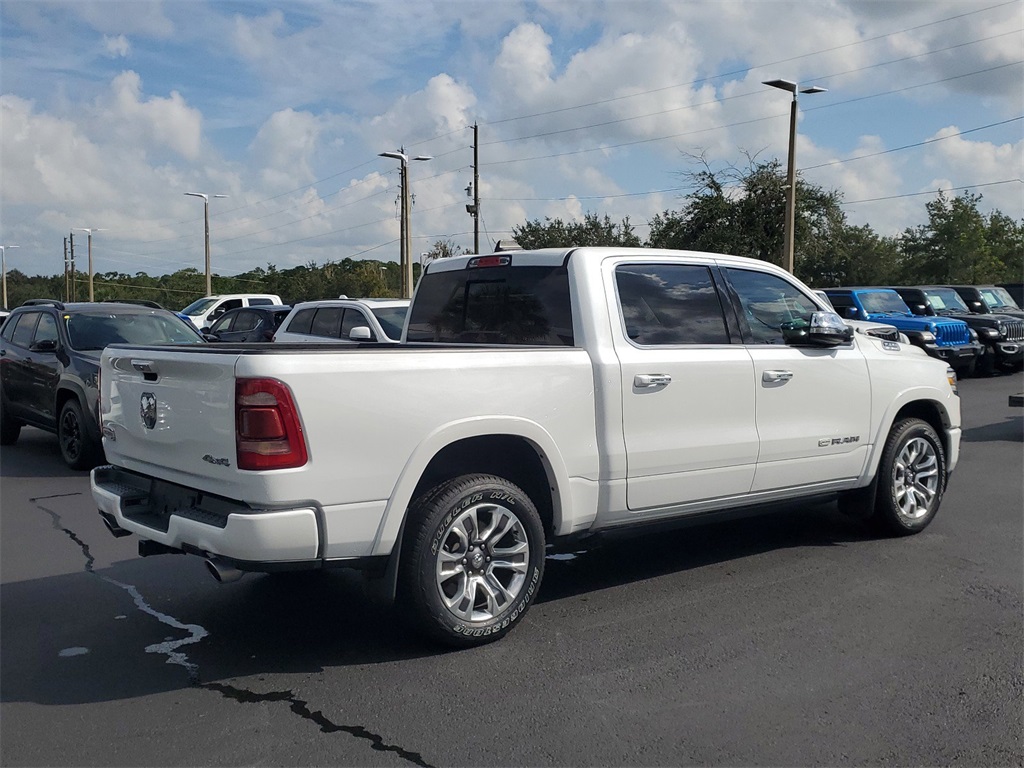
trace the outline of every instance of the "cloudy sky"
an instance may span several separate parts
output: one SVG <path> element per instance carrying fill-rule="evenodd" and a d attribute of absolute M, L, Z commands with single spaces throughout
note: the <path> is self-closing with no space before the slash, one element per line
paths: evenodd
<path fill-rule="evenodd" d="M 419 255 L 441 239 L 470 250 L 474 223 L 465 208 L 473 175 L 472 124 L 478 124 L 482 251 L 526 220 L 599 214 L 632 221 L 643 238 L 654 214 L 680 208 L 697 155 L 714 168 L 746 164 L 745 156 L 786 161 L 790 95 L 761 83 L 779 77 L 829 91 L 800 97 L 796 165 L 807 181 L 841 192 L 849 220 L 889 235 L 926 221 L 925 204 L 940 189 L 981 193 L 983 209 L 1024 217 L 1024 0 L 661 0 L 469 0 L 441 2 L 266 2 L 5 0 L 0 6 L 0 88 L 2 155 L 0 242 L 21 246 L 6 252 L 7 268 L 47 275 L 63 273 L 63 240 L 74 228 L 92 228 L 95 271 L 164 274 L 189 266 L 204 269 L 203 202 L 186 191 L 229 196 L 209 201 L 213 270 L 225 276 L 272 263 L 279 268 L 351 258 L 398 260 L 398 162 L 377 153 L 401 149 L 434 159 L 410 164 L 413 252 Z M 77 233 L 79 257 L 85 254 L 85 233 Z"/>

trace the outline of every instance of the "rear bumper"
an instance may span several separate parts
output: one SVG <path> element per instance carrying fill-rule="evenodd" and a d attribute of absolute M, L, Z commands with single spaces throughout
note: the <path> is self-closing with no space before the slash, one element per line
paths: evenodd
<path fill-rule="evenodd" d="M 318 510 L 312 506 L 287 509 L 254 509 L 243 503 L 221 498 L 110 466 L 100 466 L 91 472 L 92 495 L 101 515 L 109 524 L 174 549 L 248 563 L 256 570 L 261 562 L 270 566 L 290 563 L 306 563 L 319 558 L 322 539 Z"/>

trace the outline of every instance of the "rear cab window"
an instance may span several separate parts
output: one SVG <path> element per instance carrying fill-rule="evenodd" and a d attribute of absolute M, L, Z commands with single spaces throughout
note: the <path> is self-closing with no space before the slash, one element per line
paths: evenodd
<path fill-rule="evenodd" d="M 449 271 L 428 272 L 420 281 L 412 307 L 406 337 L 408 342 L 479 343 L 509 345 L 574 346 L 573 323 L 567 267 L 563 264 L 515 266 L 513 253 L 496 266 L 467 267 Z M 498 257 L 483 257 L 466 262 L 485 264 Z"/>

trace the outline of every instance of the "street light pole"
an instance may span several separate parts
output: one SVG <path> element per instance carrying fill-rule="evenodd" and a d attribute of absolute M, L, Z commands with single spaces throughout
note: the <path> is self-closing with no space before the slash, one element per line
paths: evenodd
<path fill-rule="evenodd" d="M 411 196 L 409 185 L 408 166 L 410 159 L 418 161 L 425 161 L 432 160 L 431 156 L 418 156 L 411 158 L 405 154 L 403 146 L 402 151 L 379 153 L 379 156 L 400 160 L 401 205 L 400 226 L 400 251 L 401 293 L 403 298 L 411 298 L 413 291 L 413 274 L 411 252 L 411 232 L 410 228 Z"/>
<path fill-rule="evenodd" d="M 0 273 L 2 273 L 2 308 L 6 310 L 8 306 L 6 271 L 5 252 L 7 248 L 17 248 L 21 246 L 17 245 L 0 245 Z"/>
<path fill-rule="evenodd" d="M 790 108 L 790 119 L 787 168 L 786 201 L 785 230 L 784 228 L 785 244 L 784 248 L 787 268 L 790 273 L 794 275 L 795 233 L 795 207 L 796 201 L 795 168 L 797 106 L 797 93 L 811 94 L 824 92 L 828 90 L 817 86 L 799 89 L 796 82 L 780 79 L 768 81 L 763 81 L 763 84 L 790 92 L 792 96 Z"/>
<path fill-rule="evenodd" d="M 101 228 L 76 228 L 76 231 L 84 231 L 88 233 L 87 241 L 88 245 L 88 264 L 89 286 L 89 301 L 94 302 L 93 266 L 92 253 L 92 232 L 107 231 Z"/>
<path fill-rule="evenodd" d="M 185 192 L 185 196 L 192 196 L 201 197 L 204 202 L 205 259 L 206 295 L 208 296 L 212 295 L 211 259 L 210 254 L 209 204 L 209 197 L 220 198 L 227 198 L 227 195 L 219 194 L 209 195 L 205 193 Z"/>

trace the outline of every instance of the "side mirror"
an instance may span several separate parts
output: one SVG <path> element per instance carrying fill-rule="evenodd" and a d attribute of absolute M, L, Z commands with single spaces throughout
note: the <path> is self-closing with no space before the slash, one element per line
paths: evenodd
<path fill-rule="evenodd" d="M 208 342 L 217 342 L 221 340 L 218 335 L 211 332 L 209 328 L 204 328 L 201 332 L 204 339 Z"/>
<path fill-rule="evenodd" d="M 859 313 L 858 308 L 854 306 L 850 306 L 844 308 L 842 312 L 842 317 L 849 319 L 856 319 Z"/>
<path fill-rule="evenodd" d="M 40 352 L 55 352 L 59 343 L 54 339 L 45 339 L 32 344 L 29 351 Z"/>
<path fill-rule="evenodd" d="M 928 315 L 927 305 L 920 303 L 915 303 L 909 305 L 913 314 L 918 315 Z"/>
<path fill-rule="evenodd" d="M 838 314 L 830 312 L 813 312 L 809 321 L 801 319 L 786 322 L 781 325 L 781 330 L 786 344 L 794 346 L 805 346 L 832 347 L 851 342 L 853 335 L 853 329 L 844 323 L 842 319 Z"/>
<path fill-rule="evenodd" d="M 369 327 L 365 326 L 358 326 L 351 329 L 349 335 L 349 339 L 353 341 L 372 341 L 373 339 L 372 333 Z"/>

